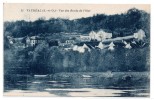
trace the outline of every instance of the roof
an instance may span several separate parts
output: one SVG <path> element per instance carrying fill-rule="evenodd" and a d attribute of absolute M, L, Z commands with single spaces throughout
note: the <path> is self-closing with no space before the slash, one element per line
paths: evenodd
<path fill-rule="evenodd" d="M 32 40 L 44 40 L 44 38 L 42 37 L 37 36 L 33 36 L 29 38 Z"/>
<path fill-rule="evenodd" d="M 85 44 L 90 48 L 97 46 L 98 46 L 99 42 L 81 42 L 79 43 L 78 43 L 75 45 L 82 46 Z"/>
<path fill-rule="evenodd" d="M 58 41 L 62 42 L 60 43 L 65 43 L 67 41 L 74 41 L 74 39 L 62 39 Z"/>

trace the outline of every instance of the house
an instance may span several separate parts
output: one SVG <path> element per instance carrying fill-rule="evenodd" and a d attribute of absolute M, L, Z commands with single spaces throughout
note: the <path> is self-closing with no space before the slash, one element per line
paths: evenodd
<path fill-rule="evenodd" d="M 134 38 L 139 39 L 137 40 L 142 40 L 146 37 L 145 32 L 141 29 L 136 33 L 134 33 Z"/>
<path fill-rule="evenodd" d="M 96 36 L 95 36 L 98 41 L 103 41 L 103 40 L 112 38 L 112 33 L 108 33 L 104 31 L 102 29 L 98 31 Z"/>
<path fill-rule="evenodd" d="M 96 38 L 96 34 L 97 36 L 96 32 L 92 31 L 89 33 L 89 36 L 91 40 L 95 40 Z"/>
<path fill-rule="evenodd" d="M 68 39 L 70 40 L 66 40 L 65 43 L 68 44 L 74 44 L 76 42 L 72 39 Z"/>
<path fill-rule="evenodd" d="M 104 49 L 105 47 L 104 43 L 103 45 L 102 42 L 101 42 L 97 45 L 99 46 L 95 46 L 98 47 L 100 49 Z"/>
<path fill-rule="evenodd" d="M 129 42 L 128 44 L 126 41 L 121 41 L 125 44 L 124 48 L 129 49 L 131 49 L 132 48 Z"/>
<path fill-rule="evenodd" d="M 131 43 L 129 43 L 125 45 L 125 48 L 130 49 L 132 48 L 130 44 Z"/>
<path fill-rule="evenodd" d="M 25 39 L 23 40 L 25 44 L 25 47 L 27 47 L 31 46 L 30 43 L 31 45 L 31 41 L 29 36 L 25 37 L 27 38 L 23 38 Z"/>
<path fill-rule="evenodd" d="M 65 45 L 69 46 L 72 46 L 76 43 L 73 39 L 70 39 L 66 40 L 59 40 L 58 42 L 59 46 L 67 46 Z"/>
<path fill-rule="evenodd" d="M 113 42 L 112 41 L 109 45 L 108 51 L 109 50 L 113 51 L 114 50 L 114 46 L 115 46 Z"/>
<path fill-rule="evenodd" d="M 32 36 L 31 38 L 30 36 L 31 46 L 35 46 L 36 45 L 43 42 L 45 39 L 41 37 L 37 36 Z"/>
<path fill-rule="evenodd" d="M 68 51 L 72 49 L 68 47 L 69 48 L 64 48 L 64 50 Z"/>
<path fill-rule="evenodd" d="M 10 44 L 12 44 L 16 41 L 12 38 L 14 37 L 8 36 L 7 37 L 7 38 Z"/>
<path fill-rule="evenodd" d="M 38 44 L 43 43 L 41 42 L 45 41 L 45 39 L 41 37 L 37 36 L 33 36 L 31 37 L 27 36 L 24 40 L 25 44 L 26 47 L 30 47 L 31 46 L 32 47 L 37 45 Z"/>
<path fill-rule="evenodd" d="M 82 42 L 86 41 L 90 41 L 91 39 L 92 38 L 88 35 L 80 35 L 80 41 Z"/>
<path fill-rule="evenodd" d="M 88 45 L 84 44 L 82 47 L 85 49 L 88 49 L 86 50 L 90 51 L 90 49 Z"/>
<path fill-rule="evenodd" d="M 75 45 L 72 50 L 74 51 L 78 51 L 80 53 L 84 53 L 85 52 L 85 48 L 84 50 L 83 46 L 81 46 Z"/>
<path fill-rule="evenodd" d="M 83 46 L 79 45 L 75 45 L 73 48 L 73 51 L 78 51 L 80 53 L 84 53 L 86 49 L 87 50 L 90 52 L 90 50 L 89 46 L 88 46 L 85 44 L 81 45 Z"/>
<path fill-rule="evenodd" d="M 80 53 L 84 53 L 85 52 L 85 48 L 84 48 L 81 46 L 79 46 L 77 51 Z"/>

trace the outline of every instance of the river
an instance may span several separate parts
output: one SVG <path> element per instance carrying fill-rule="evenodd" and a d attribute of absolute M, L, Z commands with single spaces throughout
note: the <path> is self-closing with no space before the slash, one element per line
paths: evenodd
<path fill-rule="evenodd" d="M 4 96 L 60 96 L 69 97 L 73 96 L 88 97 L 149 97 L 150 95 L 148 73 L 144 73 L 138 72 L 131 73 L 131 75 L 129 78 L 130 73 L 120 73 L 120 74 L 116 72 L 112 74 L 108 73 L 64 73 L 58 73 L 54 75 L 38 75 L 30 76 L 16 75 L 16 79 L 13 81 L 8 81 L 10 80 L 5 81 L 4 90 Z"/>

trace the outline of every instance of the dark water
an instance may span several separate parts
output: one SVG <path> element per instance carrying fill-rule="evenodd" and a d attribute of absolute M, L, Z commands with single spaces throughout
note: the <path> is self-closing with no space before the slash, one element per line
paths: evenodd
<path fill-rule="evenodd" d="M 114 74 L 107 77 L 104 75 L 106 77 L 104 77 L 100 75 L 87 75 L 81 73 L 79 74 L 72 74 L 68 75 L 62 74 L 58 76 L 58 74 L 56 75 L 49 75 L 51 76 L 45 75 L 36 75 L 32 77 L 33 76 L 24 75 L 26 76 L 20 75 L 15 75 L 12 82 L 12 79 L 8 80 L 5 79 L 4 91 L 4 95 L 8 93 L 13 93 L 14 90 L 20 90 L 24 93 L 28 93 L 25 91 L 34 92 L 32 93 L 38 92 L 42 93 L 46 92 L 50 94 L 54 94 L 56 96 L 109 96 L 113 97 L 111 96 L 117 97 L 115 96 L 126 97 L 149 97 L 149 80 L 146 75 L 142 75 L 141 77 L 137 77 L 137 75 L 135 74 L 131 76 L 132 77 L 121 75 L 123 76 L 118 75 L 114 75 Z"/>

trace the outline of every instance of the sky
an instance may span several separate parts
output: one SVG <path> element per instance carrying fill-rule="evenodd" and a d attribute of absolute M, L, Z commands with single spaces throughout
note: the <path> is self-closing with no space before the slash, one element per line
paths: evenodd
<path fill-rule="evenodd" d="M 12 21 L 21 20 L 32 21 L 36 20 L 41 17 L 46 18 L 44 19 L 55 18 L 62 18 L 75 19 L 83 17 L 87 17 L 92 16 L 95 14 L 105 14 L 110 15 L 124 13 L 128 10 L 132 8 L 136 8 L 140 10 L 143 10 L 149 13 L 150 13 L 150 5 L 148 4 L 55 4 L 45 3 L 41 4 L 41 3 L 34 4 L 22 3 L 23 4 L 17 3 L 4 3 L 3 6 L 4 10 L 3 19 L 5 21 Z"/>

